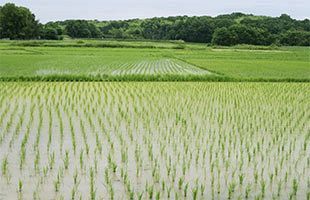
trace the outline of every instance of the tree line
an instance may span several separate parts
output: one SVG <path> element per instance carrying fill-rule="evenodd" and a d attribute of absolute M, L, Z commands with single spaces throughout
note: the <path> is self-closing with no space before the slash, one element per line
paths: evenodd
<path fill-rule="evenodd" d="M 152 18 L 148 19 L 117 20 L 111 21 L 85 20 L 71 20 L 51 22 L 44 24 L 39 23 L 29 9 L 23 7 L 19 7 L 11 3 L 8 3 L 0 8 L 0 38 L 19 39 L 52 39 L 50 40 L 62 39 L 65 34 L 73 38 L 106 38 L 129 39 L 173 40 L 182 40 L 188 42 L 193 42 L 206 43 L 218 45 L 233 45 L 240 44 L 263 45 L 273 45 L 310 46 L 310 23 L 309 19 L 300 20 L 292 19 L 288 14 L 283 14 L 279 17 L 257 16 L 251 14 L 235 13 L 216 16 L 218 17 L 202 16 L 196 16 L 192 17 L 184 16 Z"/>

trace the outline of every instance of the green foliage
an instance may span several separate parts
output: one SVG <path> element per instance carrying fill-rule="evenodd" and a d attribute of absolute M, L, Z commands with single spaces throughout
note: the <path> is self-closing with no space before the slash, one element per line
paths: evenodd
<path fill-rule="evenodd" d="M 70 20 L 66 22 L 66 26 L 65 30 L 67 34 L 71 37 L 76 38 L 99 38 L 101 37 L 101 33 L 97 27 L 93 24 L 85 20 Z"/>
<path fill-rule="evenodd" d="M 158 17 L 147 19 L 122 20 L 116 21 L 103 21 L 105 22 L 92 21 L 101 31 L 103 37 L 112 38 L 142 39 L 140 38 L 155 40 L 183 40 L 189 42 L 211 43 L 219 45 L 251 44 L 256 45 L 269 45 L 273 44 L 294 45 L 302 45 L 299 43 L 294 42 L 294 40 L 289 43 L 282 40 L 282 34 L 289 30 L 304 32 L 308 33 L 310 30 L 310 24 L 309 20 L 296 20 L 287 15 L 282 15 L 279 17 L 267 17 L 248 15 L 241 13 L 233 13 L 229 15 L 222 15 L 215 17 L 204 16 L 196 17 L 181 16 L 171 17 Z M 63 26 L 67 26 L 68 21 L 62 22 Z M 305 37 L 304 42 L 309 41 Z"/>
<path fill-rule="evenodd" d="M 294 46 L 310 46 L 310 32 L 302 31 L 287 31 L 287 32 L 283 34 L 280 40 L 281 44 L 285 45 Z"/>
<path fill-rule="evenodd" d="M 213 44 L 227 46 L 235 44 L 232 42 L 235 40 L 234 35 L 225 27 L 223 27 L 221 28 L 216 29 L 213 35 L 212 42 Z"/>
<path fill-rule="evenodd" d="M 106 38 L 129 39 L 171 40 L 182 40 L 188 42 L 204 43 L 229 46 L 239 44 L 266 45 L 277 44 L 299 46 L 310 46 L 310 23 L 309 19 L 301 20 L 292 19 L 289 15 L 283 14 L 279 17 L 254 16 L 241 13 L 235 13 L 216 16 L 218 17 L 200 16 L 196 16 L 190 17 L 186 16 L 166 17 L 156 17 L 148 19 L 116 20 L 112 21 L 82 20 L 70 20 L 54 22 L 50 22 L 44 25 L 40 25 L 35 19 L 34 15 L 26 8 L 22 7 L 18 7 L 10 3 L 6 3 L 0 10 L 0 38 L 21 39 L 31 39 L 38 38 L 50 40 L 56 40 L 63 39 L 63 33 L 73 38 Z"/>
<path fill-rule="evenodd" d="M 52 40 L 60 40 L 64 38 L 62 36 L 63 32 L 63 31 L 59 24 L 51 22 L 48 23 L 42 27 L 40 37 L 41 39 Z"/>
<path fill-rule="evenodd" d="M 45 28 L 44 30 L 43 28 L 42 38 L 50 40 L 57 40 L 58 38 L 58 34 L 56 29 L 50 28 Z"/>
<path fill-rule="evenodd" d="M 227 46 L 239 44 L 243 44 L 264 45 L 269 45 L 273 43 L 274 42 L 270 35 L 266 30 L 258 28 L 250 27 L 243 25 L 238 24 L 228 27 L 230 28 L 223 27 L 215 30 L 213 37 L 212 43 L 216 45 L 225 45 Z"/>
<path fill-rule="evenodd" d="M 38 38 L 39 34 L 39 31 L 40 27 L 38 21 L 35 20 L 35 15 L 31 13 L 29 9 L 22 7 L 15 6 L 15 4 L 9 3 L 8 3 L 1 7 L 0 8 L 0 38 L 19 39 L 27 39 Z"/>

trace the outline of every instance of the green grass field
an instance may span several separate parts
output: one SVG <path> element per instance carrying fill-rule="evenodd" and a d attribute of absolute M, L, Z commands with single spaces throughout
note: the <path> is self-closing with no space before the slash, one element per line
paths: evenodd
<path fill-rule="evenodd" d="M 220 74 L 239 79 L 305 79 L 310 80 L 310 48 L 301 48 L 296 47 L 294 48 L 284 47 L 277 50 L 256 50 L 227 48 L 219 49 L 211 49 L 208 51 L 196 50 L 198 51 L 192 51 L 178 52 L 178 57 L 179 57 L 188 62 L 205 69 L 216 72 Z"/>
<path fill-rule="evenodd" d="M 280 47 L 275 48 L 269 47 L 238 46 L 229 48 L 219 47 L 208 47 L 202 44 L 193 44 L 177 42 L 128 41 L 68 40 L 63 41 L 0 41 L 0 80 L 17 80 L 22 77 L 26 80 L 168 80 L 172 81 L 185 80 L 210 80 L 235 81 L 310 81 L 309 47 L 300 48 Z"/>

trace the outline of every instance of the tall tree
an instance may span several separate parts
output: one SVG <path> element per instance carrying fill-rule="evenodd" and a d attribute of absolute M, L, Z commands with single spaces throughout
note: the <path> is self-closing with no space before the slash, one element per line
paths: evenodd
<path fill-rule="evenodd" d="M 101 33 L 99 29 L 93 24 L 85 20 L 69 20 L 67 24 L 65 29 L 67 33 L 70 37 L 77 38 L 96 38 L 101 37 Z"/>
<path fill-rule="evenodd" d="M 213 35 L 212 43 L 218 45 L 228 46 L 236 44 L 237 36 L 234 32 L 232 32 L 228 29 L 225 27 L 220 28 L 216 29 Z"/>
<path fill-rule="evenodd" d="M 310 33 L 305 31 L 287 31 L 287 32 L 283 34 L 280 41 L 282 42 L 280 43 L 284 45 L 297 46 L 310 46 Z"/>
<path fill-rule="evenodd" d="M 15 4 L 10 3 L 8 3 L 3 6 L 4 7 L 0 7 L 0 38 L 21 39 L 31 39 L 38 38 L 40 30 L 39 32 L 40 27 L 38 22 L 35 18 L 35 15 L 31 13 L 31 12 L 28 8 L 15 6 Z"/>

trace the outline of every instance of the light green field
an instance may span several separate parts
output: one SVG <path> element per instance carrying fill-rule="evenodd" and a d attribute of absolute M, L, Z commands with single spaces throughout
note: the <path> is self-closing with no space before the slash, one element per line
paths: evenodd
<path fill-rule="evenodd" d="M 181 74 L 198 74 L 196 75 L 211 74 L 206 70 L 202 69 L 176 59 L 170 58 L 163 56 L 161 51 L 128 49 L 90 48 L 62 48 L 48 47 L 26 48 L 10 48 L 8 49 L 2 49 L 3 54 L 1 56 L 1 68 L 0 72 L 2 76 L 16 76 L 20 75 L 31 76 L 60 75 L 83 75 L 87 76 L 106 75 L 126 75 L 135 74 L 142 75 Z"/>
<path fill-rule="evenodd" d="M 70 40 L 61 42 L 35 41 L 18 41 L 12 42 L 4 41 L 0 42 L 0 78 L 8 78 L 8 80 L 20 77 L 29 77 L 35 79 L 45 78 L 51 80 L 59 78 L 74 80 L 78 77 L 82 80 L 105 79 L 112 79 L 119 76 L 121 80 L 147 80 L 147 77 L 151 77 L 150 80 L 208 80 L 216 78 L 216 80 L 259 81 L 310 81 L 310 49 L 306 47 L 302 48 L 293 48 L 285 47 L 281 48 L 246 46 L 240 46 L 228 48 L 214 48 L 208 47 L 202 44 L 196 44 L 165 42 L 107 41 L 97 41 L 90 40 L 80 41 Z M 182 44 L 182 48 L 176 48 Z M 116 48 L 106 48 L 111 46 Z"/>
<path fill-rule="evenodd" d="M 68 83 L 24 82 L 0 82 L 0 199 L 36 199 L 48 197 L 52 199 L 242 199 L 309 199 L 310 155 L 309 121 L 310 115 L 309 98 L 310 83 L 158 83 L 151 82 L 139 83 L 76 82 Z"/>
<path fill-rule="evenodd" d="M 208 51 L 200 50 L 194 51 L 178 52 L 176 56 L 192 64 L 208 70 L 216 72 L 226 76 L 238 79 L 301 79 L 310 80 L 310 47 L 301 48 L 303 47 L 284 47 L 277 50 L 256 50 L 227 48 L 219 49 L 211 49 Z"/>

